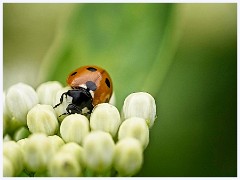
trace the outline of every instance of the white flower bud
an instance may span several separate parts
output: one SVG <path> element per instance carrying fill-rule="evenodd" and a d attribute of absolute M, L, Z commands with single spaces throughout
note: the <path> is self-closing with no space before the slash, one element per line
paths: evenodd
<path fill-rule="evenodd" d="M 32 107 L 38 103 L 38 98 L 37 94 L 34 89 L 30 86 L 26 84 L 22 83 L 18 83 L 10 87 L 7 92 L 6 97 L 6 104 L 8 109 L 11 114 L 11 117 L 19 121 L 23 124 L 26 124 L 26 117 L 28 112 Z"/>
<path fill-rule="evenodd" d="M 13 167 L 14 175 L 15 176 L 17 176 L 23 169 L 23 156 L 21 148 L 21 146 L 14 141 L 6 141 L 8 142 L 3 142 L 3 154 L 11 163 Z"/>
<path fill-rule="evenodd" d="M 82 144 L 82 142 L 85 137 L 89 132 L 89 121 L 85 116 L 78 114 L 72 114 L 63 119 L 60 128 L 60 132 L 61 136 L 65 142 L 75 142 L 79 144 Z"/>
<path fill-rule="evenodd" d="M 41 172 L 45 171 L 50 159 L 52 155 L 53 150 L 52 149 L 52 145 L 50 141 L 45 134 L 35 133 L 36 134 L 32 134 L 28 139 L 25 144 L 23 144 L 25 166 L 27 170 L 31 172 L 35 172 L 37 171 Z"/>
<path fill-rule="evenodd" d="M 90 118 L 90 126 L 92 130 L 101 130 L 110 133 L 114 138 L 116 134 L 121 123 L 121 120 L 119 112 L 116 107 L 110 104 L 106 103 L 101 103 L 103 104 L 99 104 L 94 108 Z"/>
<path fill-rule="evenodd" d="M 82 172 L 81 167 L 74 155 L 60 151 L 56 154 L 54 155 L 50 162 L 48 166 L 49 174 L 49 176 L 56 177 L 75 177 L 80 176 Z"/>
<path fill-rule="evenodd" d="M 52 144 L 52 148 L 54 154 L 55 153 L 65 144 L 63 140 L 59 136 L 55 135 L 51 136 L 48 136 L 48 138 L 50 142 Z"/>
<path fill-rule="evenodd" d="M 39 103 L 41 104 L 45 104 L 53 106 L 55 105 L 56 95 L 59 90 L 62 89 L 62 84 L 57 81 L 49 81 L 44 83 L 43 83 L 39 85 L 39 86 L 36 90 L 37 93 L 39 98 Z"/>
<path fill-rule="evenodd" d="M 9 125 L 10 125 L 10 113 L 6 105 L 6 94 L 4 91 L 3 96 L 3 134 L 7 133 Z"/>
<path fill-rule="evenodd" d="M 11 162 L 7 157 L 3 156 L 3 177 L 13 177 L 14 175 L 14 170 L 13 166 Z"/>
<path fill-rule="evenodd" d="M 59 151 L 71 154 L 77 159 L 79 163 L 83 170 L 85 168 L 86 164 L 85 165 L 84 155 L 84 151 L 83 147 L 82 147 L 78 144 L 74 142 L 69 142 L 71 143 L 68 143 L 62 146 L 60 150 Z"/>
<path fill-rule="evenodd" d="M 154 98 L 148 93 L 144 92 L 138 92 L 128 95 L 124 101 L 123 109 L 122 110 L 123 118 L 126 119 L 133 117 L 139 117 L 145 119 L 149 128 L 151 128 L 153 125 L 156 118 L 156 106 Z"/>
<path fill-rule="evenodd" d="M 116 101 L 115 92 L 113 92 L 111 97 L 109 101 L 109 105 L 110 104 L 114 106 L 116 105 Z"/>
<path fill-rule="evenodd" d="M 112 164 L 114 152 L 114 149 L 115 145 L 113 140 L 110 134 L 102 131 L 92 131 L 84 140 L 83 146 L 85 154 L 85 160 L 87 167 L 96 172 L 99 173 L 105 172 L 110 169 Z"/>
<path fill-rule="evenodd" d="M 16 141 L 20 141 L 18 140 L 26 138 L 30 135 L 29 129 L 28 131 L 28 127 L 27 129 L 25 126 L 20 128 L 14 133 L 13 139 Z"/>
<path fill-rule="evenodd" d="M 69 96 L 65 97 L 64 95 L 63 100 L 62 104 L 61 104 L 54 109 L 57 115 L 59 121 L 61 121 L 67 116 L 65 115 L 61 115 L 67 112 L 66 109 L 68 105 L 72 102 L 72 97 Z M 54 106 L 58 104 L 59 102 L 60 104 L 60 99 L 63 93 L 66 92 L 72 88 L 68 86 L 65 87 L 57 91 L 55 98 Z"/>
<path fill-rule="evenodd" d="M 28 112 L 27 117 L 27 125 L 29 129 L 32 133 L 44 133 L 47 135 L 52 135 L 56 133 L 59 127 L 58 121 L 54 109 L 53 111 L 53 107 L 49 105 L 42 105 L 38 104 L 35 106 Z"/>
<path fill-rule="evenodd" d="M 149 142 L 149 129 L 145 120 L 141 118 L 135 117 L 131 117 L 133 118 L 126 119 L 121 125 L 119 129 L 118 135 L 118 139 L 120 140 L 125 138 L 128 137 L 136 138 L 140 143 L 144 149 L 146 148 Z"/>
<path fill-rule="evenodd" d="M 13 140 L 12 139 L 12 138 L 9 134 L 5 134 L 3 138 L 4 143 L 5 142 Z"/>
<path fill-rule="evenodd" d="M 29 138 L 26 138 L 22 139 L 18 141 L 17 140 L 17 144 L 19 144 L 21 148 L 21 149 L 24 153 L 24 147 L 27 142 Z M 23 155 L 24 155 L 24 154 L 23 153 Z"/>
<path fill-rule="evenodd" d="M 120 176 L 132 176 L 137 173 L 140 169 L 143 163 L 143 151 L 139 142 L 134 138 L 126 138 L 122 140 L 121 140 L 116 144 L 114 156 L 114 168 L 116 169 Z"/>

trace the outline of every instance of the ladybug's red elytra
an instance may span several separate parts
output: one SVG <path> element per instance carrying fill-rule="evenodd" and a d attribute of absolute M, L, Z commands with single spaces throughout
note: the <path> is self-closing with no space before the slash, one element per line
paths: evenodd
<path fill-rule="evenodd" d="M 90 114 L 94 106 L 101 103 L 109 102 L 110 99 L 113 91 L 113 88 L 112 81 L 107 71 L 100 67 L 96 66 L 84 66 L 75 70 L 70 73 L 67 79 L 67 83 L 72 89 L 62 94 L 60 99 L 60 103 L 59 103 L 53 107 L 55 108 L 61 104 L 62 104 L 64 95 L 65 97 L 69 96 L 72 97 L 72 101 L 66 108 L 67 112 L 62 115 L 76 114 L 74 113 L 83 114 Z"/>

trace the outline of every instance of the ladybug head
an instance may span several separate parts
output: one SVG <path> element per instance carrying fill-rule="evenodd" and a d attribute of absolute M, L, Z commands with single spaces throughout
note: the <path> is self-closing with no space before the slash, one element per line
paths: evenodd
<path fill-rule="evenodd" d="M 73 113 L 84 114 L 91 113 L 91 112 L 93 108 L 92 101 L 93 101 L 93 97 L 91 93 L 90 94 L 90 90 L 87 84 L 87 88 L 80 87 L 77 89 L 73 89 L 68 91 L 67 94 L 68 96 L 72 97 L 72 103 L 68 105 L 68 107 L 66 109 L 69 114 L 75 114 Z"/>
<path fill-rule="evenodd" d="M 93 108 L 93 103 L 92 105 L 93 99 L 93 97 L 90 92 L 91 91 L 89 88 L 80 87 L 73 89 L 69 90 L 61 95 L 60 101 L 61 102 L 53 107 L 55 108 L 61 104 L 62 104 L 64 95 L 65 95 L 66 98 L 68 96 L 72 98 L 71 102 L 66 108 L 66 113 L 65 113 L 61 115 L 72 114 L 76 114 L 74 113 L 81 114 L 90 114 Z"/>

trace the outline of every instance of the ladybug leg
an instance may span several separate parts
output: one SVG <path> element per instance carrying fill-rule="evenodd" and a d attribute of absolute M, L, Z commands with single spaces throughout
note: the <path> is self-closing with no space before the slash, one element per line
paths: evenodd
<path fill-rule="evenodd" d="M 60 115 L 58 116 L 60 117 L 64 115 L 68 115 L 68 113 L 64 113 Z"/>
<path fill-rule="evenodd" d="M 68 92 L 69 91 L 66 92 L 62 94 L 60 99 L 60 103 L 56 104 L 53 108 L 55 108 L 59 106 L 61 103 L 62 105 L 63 99 L 64 94 L 66 99 L 67 98 Z"/>

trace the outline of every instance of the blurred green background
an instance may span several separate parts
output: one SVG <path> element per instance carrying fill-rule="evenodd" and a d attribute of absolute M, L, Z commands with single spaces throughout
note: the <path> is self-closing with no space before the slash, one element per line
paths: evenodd
<path fill-rule="evenodd" d="M 106 68 L 113 80 L 118 109 L 120 110 L 125 97 L 132 92 L 141 91 L 146 91 L 152 94 L 156 100 L 158 117 L 150 133 L 150 143 L 144 153 L 144 165 L 137 176 L 162 177 L 191 176 L 204 177 L 237 176 L 237 4 L 232 3 L 226 4 L 143 4 L 29 4 L 3 3 L 3 56 L 3 79 L 4 91 L 13 84 L 21 81 L 31 85 L 36 88 L 42 81 L 57 80 L 66 85 L 65 80 L 70 71 L 83 65 L 94 64 Z"/>

